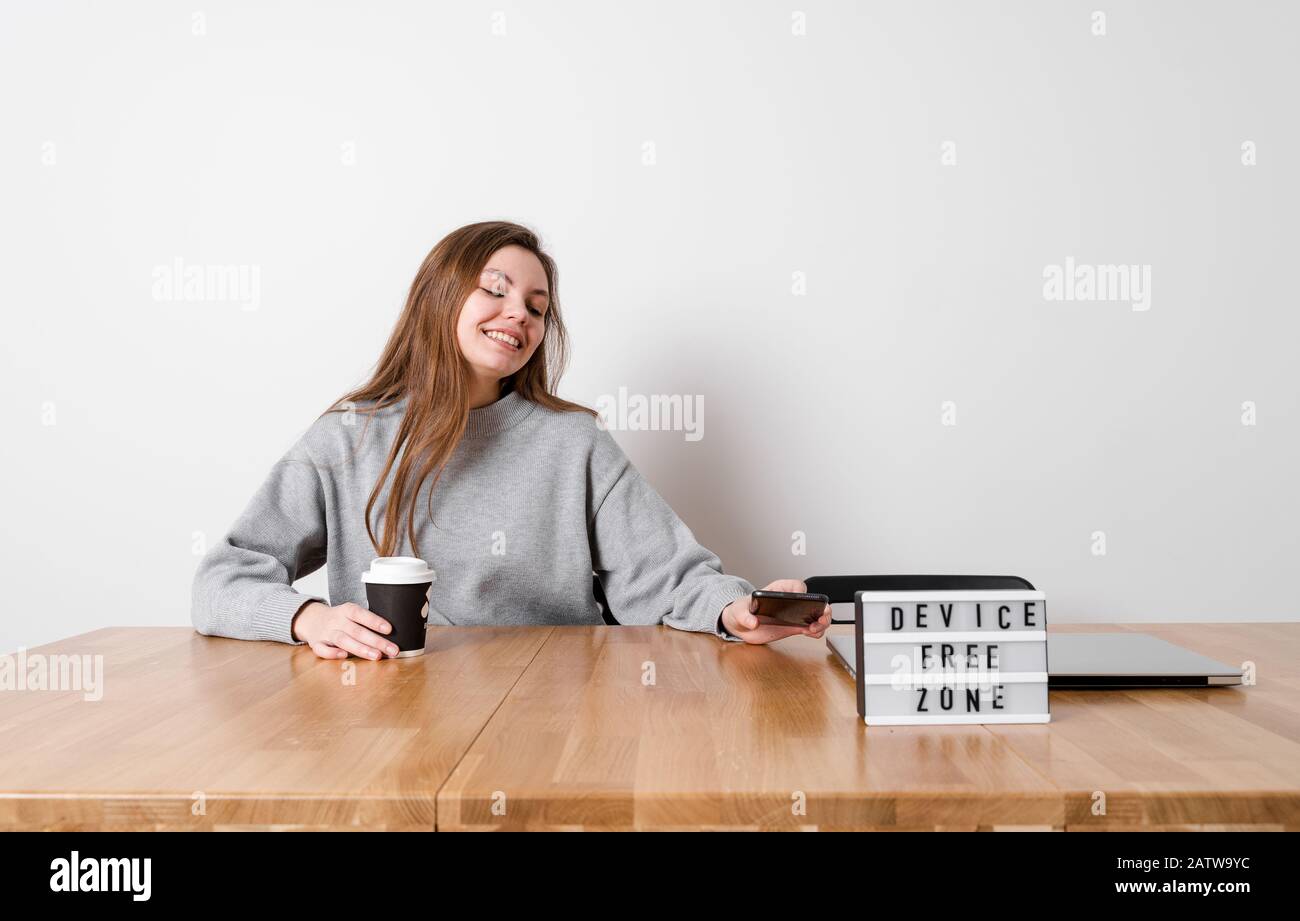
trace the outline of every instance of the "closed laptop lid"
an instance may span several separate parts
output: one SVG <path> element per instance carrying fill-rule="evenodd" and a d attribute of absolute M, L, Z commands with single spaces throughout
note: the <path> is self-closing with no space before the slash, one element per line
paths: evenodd
<path fill-rule="evenodd" d="M 1203 678 L 1214 684 L 1234 684 L 1240 682 L 1241 670 L 1147 634 L 1132 633 L 1048 633 L 1048 672 L 1053 679 L 1096 679 L 1092 684 L 1104 687 L 1104 679 L 1145 679 L 1142 683 L 1154 685 L 1177 682 L 1160 679 Z"/>
<path fill-rule="evenodd" d="M 1060 633 L 1048 632 L 1048 667 L 1050 686 L 1056 688 L 1231 685 L 1241 683 L 1241 670 L 1147 634 L 1133 633 Z M 854 635 L 847 633 L 827 635 L 827 644 L 851 672 L 855 669 Z"/>

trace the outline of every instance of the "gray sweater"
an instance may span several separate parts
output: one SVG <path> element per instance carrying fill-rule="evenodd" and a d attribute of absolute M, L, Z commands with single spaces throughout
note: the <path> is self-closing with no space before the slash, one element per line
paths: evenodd
<path fill-rule="evenodd" d="M 409 548 L 402 514 L 402 544 L 395 555 L 415 555 L 430 563 L 436 574 L 430 593 L 430 625 L 598 625 L 604 622 L 593 594 L 592 573 L 598 573 L 613 616 L 622 624 L 661 624 L 726 637 L 717 624 L 723 607 L 754 589 L 747 580 L 724 574 L 717 556 L 705 549 L 590 414 L 553 412 L 512 392 L 490 405 L 469 411 L 468 427 L 433 492 L 432 516 L 428 511 L 431 483 L 425 482 L 416 496 L 416 548 Z M 193 582 L 192 621 L 201 634 L 292 643 L 291 620 L 307 601 L 368 604 L 361 575 L 376 555 L 365 530 L 365 507 L 405 411 L 405 400 L 373 414 L 328 413 L 316 421 L 275 466 L 227 535 L 203 556 Z M 328 562 L 330 600 L 297 592 L 292 583 Z M 371 518 L 378 537 L 391 486 L 391 473 Z"/>

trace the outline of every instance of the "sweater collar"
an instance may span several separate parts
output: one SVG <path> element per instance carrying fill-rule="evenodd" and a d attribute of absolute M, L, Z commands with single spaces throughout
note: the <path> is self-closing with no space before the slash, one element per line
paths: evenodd
<path fill-rule="evenodd" d="M 469 410 L 465 433 L 465 437 L 480 437 L 505 431 L 523 421 L 535 408 L 536 404 L 512 390 L 494 402 L 482 407 Z"/>

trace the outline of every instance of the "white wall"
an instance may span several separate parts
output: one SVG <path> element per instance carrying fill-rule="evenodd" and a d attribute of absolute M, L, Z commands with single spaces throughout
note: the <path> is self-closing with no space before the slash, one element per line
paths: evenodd
<path fill-rule="evenodd" d="M 1295 258 L 1297 239 L 1296 5 L 1284 3 L 663 2 L 205 3 L 6 3 L 0 15 L 0 244 L 4 306 L 3 588 L 0 651 L 116 624 L 186 624 L 196 540 L 219 540 L 274 462 L 313 418 L 373 365 L 421 258 L 441 235 L 468 221 L 507 217 L 538 228 L 560 264 L 562 302 L 577 350 L 560 393 L 589 405 L 618 390 L 703 396 L 704 439 L 689 443 L 680 432 L 618 432 L 620 444 L 729 570 L 755 581 L 838 572 L 1021 573 L 1047 592 L 1055 621 L 1294 620 L 1298 457 Z M 153 268 L 175 261 L 254 266 L 261 274 L 258 306 L 155 300 Z M 1044 300 L 1044 268 L 1065 262 L 1151 266 L 1151 304 Z M 806 556 L 791 554 L 792 532 L 806 533 Z M 806 14 L 806 35 L 794 35 L 792 7 Z M 1255 402 L 1256 425 L 1242 425 L 1243 401 Z M 1243 142 L 1255 143 L 1257 166 L 1243 166 Z M 1093 35 L 1096 8 L 1106 12 L 1106 35 Z M 806 296 L 792 294 L 794 272 L 805 272 Z M 955 403 L 956 425 L 943 425 L 943 401 Z"/>

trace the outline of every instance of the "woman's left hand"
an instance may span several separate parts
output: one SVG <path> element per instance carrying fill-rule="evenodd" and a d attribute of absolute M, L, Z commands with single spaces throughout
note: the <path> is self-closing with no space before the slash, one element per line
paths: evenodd
<path fill-rule="evenodd" d="M 727 632 L 751 644 L 765 644 L 791 636 L 802 635 L 820 639 L 831 622 L 832 612 L 831 606 L 827 604 L 820 618 L 807 626 L 796 626 L 754 613 L 756 604 L 751 593 L 747 594 L 727 605 L 722 612 L 722 623 Z M 762 590 L 789 592 L 807 592 L 805 581 L 794 579 L 785 579 L 772 582 Z"/>

